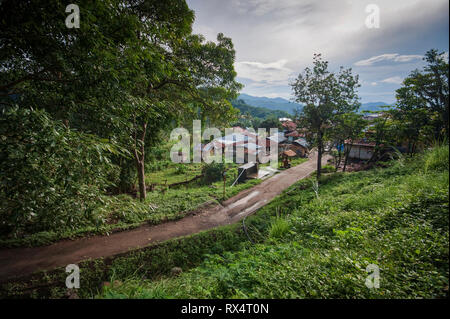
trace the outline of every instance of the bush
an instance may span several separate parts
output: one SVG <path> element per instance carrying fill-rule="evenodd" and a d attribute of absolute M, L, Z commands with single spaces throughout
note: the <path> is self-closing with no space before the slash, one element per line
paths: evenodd
<path fill-rule="evenodd" d="M 45 111 L 12 108 L 2 110 L 0 118 L 0 160 L 2 164 L 0 175 L 0 237 L 11 236 L 17 237 L 26 233 L 40 231 L 59 230 L 76 227 L 93 221 L 92 210 L 102 202 L 99 196 L 105 187 L 109 186 L 108 177 L 115 171 L 106 153 L 119 154 L 115 147 L 90 135 L 80 133 L 69 129 L 60 122 L 52 120 Z"/>
<path fill-rule="evenodd" d="M 222 174 L 225 168 L 224 164 L 223 163 L 219 163 L 213 162 L 214 163 L 207 164 L 202 168 L 202 172 L 203 176 L 202 181 L 203 183 L 208 185 L 220 180 L 222 180 Z"/>
<path fill-rule="evenodd" d="M 284 218 L 282 218 L 278 217 L 270 226 L 269 235 L 270 238 L 281 238 L 286 235 L 289 231 L 290 229 L 290 225 L 288 221 Z"/>
<path fill-rule="evenodd" d="M 448 170 L 449 170 L 449 146 L 447 145 L 440 145 L 435 147 L 429 152 L 425 155 L 425 172 L 431 171 Z"/>
<path fill-rule="evenodd" d="M 336 171 L 335 167 L 331 165 L 325 165 L 321 168 L 321 172 L 324 173 L 332 173 Z"/>
<path fill-rule="evenodd" d="M 185 174 L 187 171 L 187 165 L 183 164 L 177 164 L 175 168 L 175 173 L 178 174 Z"/>
<path fill-rule="evenodd" d="M 422 157 L 417 156 L 402 163 L 394 162 L 388 168 L 357 172 L 331 174 L 321 181 L 321 196 L 317 197 L 309 179 L 297 183 L 246 220 L 247 229 L 255 243 L 243 246 L 238 251 L 214 253 L 207 256 L 202 264 L 191 269 L 183 264 L 177 264 L 185 270 L 181 275 L 163 279 L 157 278 L 142 282 L 137 275 L 118 288 L 113 287 L 97 297 L 201 298 L 448 298 L 449 219 L 448 210 L 448 171 L 444 170 L 424 174 Z M 380 289 L 369 289 L 365 284 L 368 273 L 365 269 L 370 264 L 376 264 L 380 270 Z M 290 213 L 280 218 L 279 207 Z"/>

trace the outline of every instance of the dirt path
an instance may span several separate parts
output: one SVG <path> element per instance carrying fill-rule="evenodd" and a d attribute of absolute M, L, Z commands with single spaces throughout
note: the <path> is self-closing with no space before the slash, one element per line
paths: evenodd
<path fill-rule="evenodd" d="M 174 238 L 188 235 L 220 226 L 236 222 L 251 214 L 266 204 L 284 190 L 299 180 L 308 176 L 316 169 L 316 157 L 314 153 L 308 161 L 299 165 L 284 171 L 266 180 L 254 187 L 244 191 L 216 206 L 206 210 L 198 214 L 189 216 L 179 220 L 154 226 L 144 225 L 136 229 L 114 233 L 109 236 L 95 236 L 69 241 L 62 241 L 48 246 L 27 248 L 0 249 L 0 282 L 13 277 L 27 275 L 40 270 L 49 270 L 84 260 L 110 256 L 148 245 Z M 325 163 L 328 157 L 324 156 L 323 162 Z"/>

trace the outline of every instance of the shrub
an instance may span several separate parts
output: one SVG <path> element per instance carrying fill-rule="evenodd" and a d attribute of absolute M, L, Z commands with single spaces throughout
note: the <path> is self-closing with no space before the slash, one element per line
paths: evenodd
<path fill-rule="evenodd" d="M 431 171 L 448 170 L 449 170 L 449 146 L 447 145 L 440 145 L 435 147 L 429 152 L 425 155 L 425 172 Z"/>
<path fill-rule="evenodd" d="M 187 171 L 187 165 L 182 164 L 178 164 L 175 168 L 175 173 L 178 174 L 185 174 Z"/>
<path fill-rule="evenodd" d="M 290 224 L 285 218 L 277 217 L 274 222 L 271 223 L 269 233 L 269 237 L 272 238 L 281 238 L 286 235 L 289 232 L 290 228 Z"/>
<path fill-rule="evenodd" d="M 325 165 L 321 168 L 321 172 L 324 173 L 332 173 L 336 171 L 335 167 L 334 167 L 331 165 Z"/>
<path fill-rule="evenodd" d="M 106 153 L 119 153 L 113 145 L 87 134 L 83 134 L 67 128 L 60 122 L 52 120 L 45 111 L 14 108 L 2 110 L 0 118 L 0 160 L 2 167 L 0 174 L 0 236 L 17 236 L 28 232 L 56 230 L 79 227 L 89 221 L 93 221 L 92 211 L 101 201 L 99 195 L 109 185 L 108 178 L 115 171 Z"/>
<path fill-rule="evenodd" d="M 202 181 L 205 184 L 211 184 L 222 179 L 222 174 L 225 168 L 224 164 L 223 163 L 219 163 L 213 162 L 214 163 L 207 164 L 202 168 L 202 172 L 203 176 Z"/>

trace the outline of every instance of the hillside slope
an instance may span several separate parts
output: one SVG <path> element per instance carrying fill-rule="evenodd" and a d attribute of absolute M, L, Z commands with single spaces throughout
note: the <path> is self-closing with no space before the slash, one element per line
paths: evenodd
<path fill-rule="evenodd" d="M 233 107 L 237 108 L 244 116 L 247 112 L 248 113 L 253 117 L 255 117 L 261 119 L 266 119 L 272 117 L 280 118 L 287 117 L 291 117 L 292 115 L 284 111 L 278 110 L 274 110 L 263 107 L 257 107 L 246 104 L 245 101 L 241 100 L 235 100 L 231 102 L 233 106 Z"/>
<path fill-rule="evenodd" d="M 403 159 L 390 164 L 389 168 L 352 173 L 340 173 L 324 177 L 318 190 L 312 186 L 312 180 L 300 181 L 246 221 L 250 241 L 243 243 L 239 251 L 207 255 L 204 262 L 179 276 L 153 280 L 129 279 L 117 286 L 105 287 L 98 297 L 107 298 L 127 297 L 136 298 L 431 298 L 448 297 L 449 273 L 449 241 L 448 190 L 449 182 L 448 159 L 448 145 L 425 155 L 411 159 Z M 379 270 L 379 288 L 367 288 L 366 280 L 375 267 Z"/>
<path fill-rule="evenodd" d="M 275 98 L 261 97 L 257 97 L 242 93 L 239 95 L 238 99 L 243 100 L 247 104 L 256 107 L 260 107 L 272 110 L 280 110 L 288 113 L 293 115 L 296 109 L 300 108 L 301 110 L 301 105 L 279 97 Z"/>

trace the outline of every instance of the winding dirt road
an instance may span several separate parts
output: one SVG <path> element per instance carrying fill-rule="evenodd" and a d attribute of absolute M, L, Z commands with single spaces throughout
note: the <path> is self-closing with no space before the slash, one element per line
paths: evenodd
<path fill-rule="evenodd" d="M 216 227 L 234 223 L 253 213 L 258 209 L 265 205 L 284 190 L 299 180 L 305 178 L 315 171 L 317 158 L 312 153 L 308 161 L 275 175 L 250 189 L 244 191 L 218 205 L 182 219 L 158 225 L 144 225 L 131 230 L 114 233 L 108 236 L 96 236 L 73 240 L 61 241 L 48 246 L 25 248 L 0 249 L 0 282 L 16 277 L 24 276 L 40 270 L 49 270 L 70 264 L 75 264 L 83 260 L 111 256 L 167 240 L 196 233 Z M 322 163 L 326 163 L 328 156 L 324 156 Z"/>

